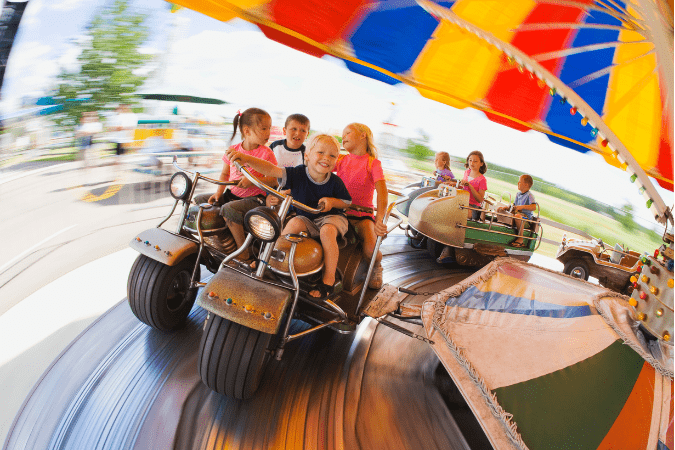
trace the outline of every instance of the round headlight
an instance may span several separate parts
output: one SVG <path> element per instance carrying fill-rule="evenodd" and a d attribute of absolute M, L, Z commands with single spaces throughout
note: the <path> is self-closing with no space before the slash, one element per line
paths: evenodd
<path fill-rule="evenodd" d="M 171 177 L 170 182 L 169 189 L 172 197 L 176 199 L 180 199 L 185 200 L 189 196 L 191 188 L 191 181 L 185 173 L 181 172 L 177 172 Z"/>
<path fill-rule="evenodd" d="M 273 242 L 279 237 L 281 230 L 281 223 L 279 218 L 275 211 L 271 208 L 262 206 L 252 209 L 245 214 L 244 220 L 244 224 L 247 232 L 251 234 L 255 237 L 266 242 Z"/>

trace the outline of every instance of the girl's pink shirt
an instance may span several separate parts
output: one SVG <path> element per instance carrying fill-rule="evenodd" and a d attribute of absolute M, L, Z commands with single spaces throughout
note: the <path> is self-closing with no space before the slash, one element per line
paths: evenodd
<path fill-rule="evenodd" d="M 382 169 L 381 162 L 377 159 L 373 159 L 368 170 L 369 156 L 368 154 L 358 156 L 351 154 L 347 154 L 339 160 L 334 169 L 343 181 L 348 191 L 352 197 L 352 204 L 365 207 L 373 208 L 373 200 L 376 182 L 385 179 Z M 361 217 L 373 215 L 364 212 L 350 211 L 348 215 Z"/>
<path fill-rule="evenodd" d="M 481 173 L 481 175 L 468 182 L 474 187 L 476 191 L 484 190 L 483 191 L 487 190 L 487 182 L 485 177 Z M 480 202 L 477 201 L 470 192 L 470 200 L 469 204 L 475 206 L 480 206 Z M 463 180 L 467 180 L 470 175 L 471 169 L 467 169 L 464 173 Z"/>
<path fill-rule="evenodd" d="M 241 143 L 234 145 L 235 150 L 247 155 L 249 155 L 271 162 L 276 165 L 277 161 L 272 150 L 266 146 L 260 146 L 250 151 L 245 150 Z M 229 190 L 235 195 L 242 198 L 265 194 L 262 190 L 257 187 L 253 186 L 246 188 L 240 188 L 232 185 Z M 235 181 L 243 178 L 243 174 L 237 170 L 233 163 L 229 161 L 225 155 L 223 155 L 222 160 L 229 165 L 230 169 L 229 181 Z M 249 169 L 252 174 L 258 178 L 264 177 L 263 175 L 253 169 Z"/>

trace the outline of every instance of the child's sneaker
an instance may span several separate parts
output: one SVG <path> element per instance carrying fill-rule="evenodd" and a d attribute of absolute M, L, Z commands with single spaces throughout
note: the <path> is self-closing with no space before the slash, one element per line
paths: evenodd
<path fill-rule="evenodd" d="M 369 288 L 378 290 L 382 288 L 383 282 L 383 269 L 380 263 L 376 263 L 373 269 L 369 283 Z"/>
<path fill-rule="evenodd" d="M 440 255 L 437 259 L 437 262 L 442 264 L 445 263 L 450 263 L 455 261 L 453 254 L 452 248 L 448 246 L 445 246 L 442 251 Z"/>

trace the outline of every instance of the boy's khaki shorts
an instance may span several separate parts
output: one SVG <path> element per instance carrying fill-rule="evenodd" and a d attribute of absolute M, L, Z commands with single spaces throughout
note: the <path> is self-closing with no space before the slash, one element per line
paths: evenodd
<path fill-rule="evenodd" d="M 337 242 L 339 248 L 343 248 L 347 243 L 344 237 L 348 230 L 348 221 L 346 217 L 341 215 L 333 215 L 321 216 L 313 220 L 303 215 L 297 215 L 296 218 L 302 220 L 306 227 L 310 237 L 319 239 L 320 235 L 320 229 L 323 225 L 330 224 L 336 227 L 338 233 Z"/>

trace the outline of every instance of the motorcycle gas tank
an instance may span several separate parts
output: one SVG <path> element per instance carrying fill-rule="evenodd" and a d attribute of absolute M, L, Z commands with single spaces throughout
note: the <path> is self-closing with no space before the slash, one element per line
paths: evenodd
<path fill-rule="evenodd" d="M 201 226 L 202 231 L 206 233 L 211 233 L 218 232 L 226 228 L 225 220 L 220 214 L 220 206 L 215 206 L 208 203 L 203 203 L 200 205 L 193 205 L 188 209 L 188 213 L 184 223 L 184 227 L 193 233 L 197 233 L 197 218 L 200 206 L 202 207 Z"/>
<path fill-rule="evenodd" d="M 294 257 L 294 269 L 298 277 L 314 274 L 322 270 L 323 266 L 323 250 L 321 245 L 313 239 L 303 235 L 291 234 L 289 235 L 281 236 L 276 242 L 269 264 L 272 271 L 282 275 L 290 276 L 289 267 L 290 254 L 292 245 L 296 246 Z"/>

